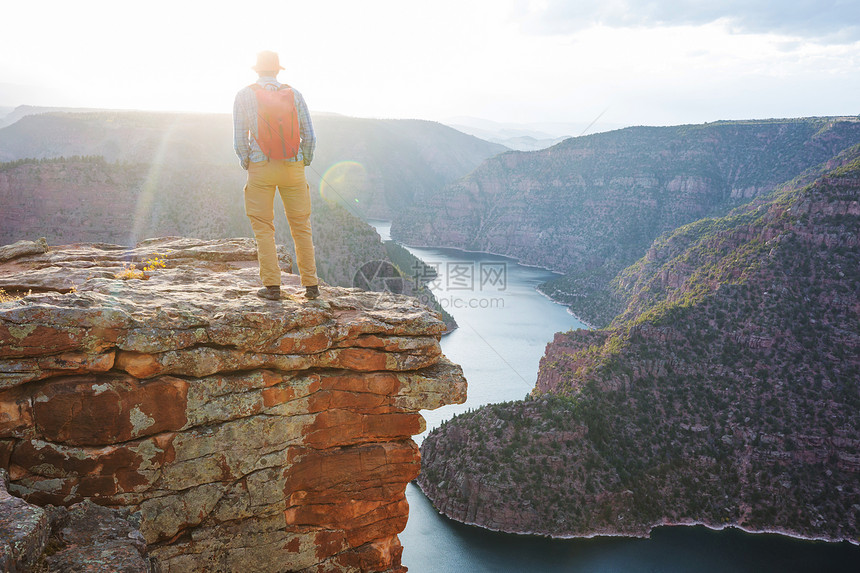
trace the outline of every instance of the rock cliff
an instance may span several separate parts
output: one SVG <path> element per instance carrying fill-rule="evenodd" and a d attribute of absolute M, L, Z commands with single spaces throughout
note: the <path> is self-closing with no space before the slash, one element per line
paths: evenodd
<path fill-rule="evenodd" d="M 97 571 L 107 573 L 159 573 L 158 563 L 147 555 L 146 543 L 139 531 L 139 514 L 129 515 L 128 510 L 110 509 L 86 500 L 70 507 L 54 506 L 38 507 L 8 493 L 8 472 L 0 467 L 0 571 L 7 573 Z"/>
<path fill-rule="evenodd" d="M 802 537 L 860 542 L 860 235 L 860 145 L 829 161 L 829 169 L 810 184 L 805 177 L 720 218 L 700 220 L 656 241 L 646 256 L 621 274 L 620 287 L 627 290 L 628 307 L 607 329 L 559 333 L 547 348 L 531 400 L 485 407 L 458 417 L 434 431 L 423 441 L 424 468 L 418 482 L 439 509 L 455 519 L 506 531 L 568 536 L 600 534 L 646 535 L 657 525 L 702 523 L 712 527 L 734 526 L 753 531 L 774 531 Z"/>
<path fill-rule="evenodd" d="M 490 158 L 468 175 L 438 191 L 420 196 L 415 206 L 393 221 L 392 236 L 407 244 L 445 246 L 498 253 L 566 274 L 540 288 L 554 299 L 569 305 L 576 315 L 597 326 L 605 326 L 624 306 L 607 294 L 606 286 L 616 274 L 642 257 L 656 237 L 704 217 L 725 215 L 733 208 L 772 191 L 776 187 L 860 141 L 860 121 L 855 117 L 723 122 L 709 124 L 666 127 L 636 127 L 569 139 L 548 149 L 535 152 L 510 152 Z"/>
<path fill-rule="evenodd" d="M 245 172 L 233 164 L 190 163 L 182 167 L 144 163 L 109 163 L 99 156 L 37 160 L 24 160 L 0 165 L 0 202 L 4 207 L 0 213 L 0 244 L 9 243 L 35 232 L 53 245 L 83 242 L 99 242 L 134 245 L 143 237 L 164 236 L 190 236 L 210 239 L 252 235 L 242 199 Z M 351 286 L 356 271 L 366 262 L 387 259 L 386 251 L 375 230 L 344 209 L 316 198 L 312 212 L 312 221 L 320 277 L 331 285 Z M 279 202 L 275 212 L 277 241 L 293 247 L 288 226 Z"/>
<path fill-rule="evenodd" d="M 211 238 L 250 236 L 251 231 L 241 197 L 246 174 L 238 165 L 232 146 L 232 123 L 229 115 L 83 110 L 76 112 L 22 108 L 12 115 L 14 122 L 0 131 L 0 245 L 28 235 L 43 236 L 52 244 L 99 242 L 133 245 L 146 236 L 187 236 Z M 364 265 L 395 261 L 375 230 L 362 219 L 387 218 L 400 213 L 419 191 L 427 193 L 471 171 L 484 159 L 506 149 L 436 123 L 413 120 L 374 120 L 319 114 L 314 117 L 318 143 L 314 161 L 306 172 L 311 189 L 312 219 L 319 277 L 331 285 L 351 287 Z M 406 294 L 415 294 L 441 310 L 433 295 L 416 280 L 416 260 L 400 266 Z M 282 208 L 275 208 L 276 240 L 292 249 L 292 241 Z M 449 328 L 457 327 L 451 316 L 444 316 Z M 410 284 L 420 288 L 410 293 Z"/>
<path fill-rule="evenodd" d="M 0 303 L 0 467 L 10 470 L 10 492 L 32 503 L 67 506 L 87 500 L 140 513 L 140 532 L 164 571 L 402 571 L 398 537 L 408 518 L 405 485 L 419 473 L 419 452 L 411 437 L 425 428 L 419 411 L 465 400 L 465 382 L 460 369 L 442 356 L 438 341 L 445 327 L 436 315 L 409 297 L 324 286 L 322 299 L 305 301 L 297 277 L 286 275 L 282 302 L 265 301 L 253 295 L 258 283 L 254 242 L 247 239 L 211 241 L 163 239 L 146 241 L 131 249 L 105 244 L 81 244 L 21 255 L 0 263 L 0 286 L 12 300 Z"/>

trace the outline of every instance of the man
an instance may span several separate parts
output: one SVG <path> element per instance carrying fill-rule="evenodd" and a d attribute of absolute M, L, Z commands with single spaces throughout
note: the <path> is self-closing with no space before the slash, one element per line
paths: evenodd
<path fill-rule="evenodd" d="M 248 171 L 247 182 L 244 188 L 245 209 L 255 235 L 262 286 L 257 295 L 268 300 L 279 300 L 281 279 L 274 236 L 274 196 L 276 188 L 280 193 L 295 246 L 297 263 L 306 298 L 315 300 L 320 294 L 312 240 L 310 193 L 304 170 L 312 162 L 315 145 L 315 137 L 310 116 L 304 99 L 300 93 L 276 79 L 281 68 L 277 52 L 264 51 L 257 54 L 257 64 L 253 68 L 259 76 L 257 82 L 240 90 L 235 97 L 233 113 L 234 127 L 234 147 L 243 169 Z"/>

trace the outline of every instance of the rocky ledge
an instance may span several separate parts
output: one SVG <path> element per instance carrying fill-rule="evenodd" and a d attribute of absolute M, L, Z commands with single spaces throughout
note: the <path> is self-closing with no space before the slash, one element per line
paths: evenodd
<path fill-rule="evenodd" d="M 48 505 L 44 508 L 30 504 L 8 493 L 8 473 L 0 467 L 0 571 L 16 573 L 22 572 L 45 573 L 54 572 L 159 573 L 157 561 L 147 555 L 145 541 L 139 531 L 139 514 L 130 515 L 128 510 L 111 509 L 86 500 L 68 508 Z"/>
<path fill-rule="evenodd" d="M 243 239 L 212 241 L 171 238 L 146 241 L 131 249 L 113 245 L 89 244 L 50 248 L 38 243 L 21 243 L 0 253 L 0 288 L 15 299 L 0 303 L 0 467 L 9 471 L 11 493 L 33 504 L 68 506 L 86 501 L 140 513 L 140 532 L 163 571 L 402 571 L 398 535 L 409 516 L 404 487 L 419 474 L 420 456 L 412 437 L 425 429 L 419 410 L 465 401 L 466 384 L 461 369 L 442 356 L 438 340 L 446 325 L 432 312 L 409 297 L 323 286 L 321 299 L 306 301 L 296 276 L 286 275 L 281 302 L 265 301 L 254 296 L 259 284 L 253 240 Z"/>

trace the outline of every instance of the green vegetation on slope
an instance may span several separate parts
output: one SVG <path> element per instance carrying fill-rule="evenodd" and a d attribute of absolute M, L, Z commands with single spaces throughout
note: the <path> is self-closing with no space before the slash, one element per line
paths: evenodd
<path fill-rule="evenodd" d="M 591 532 L 644 534 L 656 524 L 704 522 L 713 526 L 732 524 L 755 530 L 777 530 L 806 536 L 858 540 L 860 530 L 860 216 L 860 147 L 852 148 L 830 163 L 840 165 L 809 185 L 803 179 L 722 218 L 699 220 L 657 240 L 644 258 L 621 273 L 616 283 L 626 290 L 629 304 L 608 329 L 558 334 L 542 360 L 534 400 L 480 409 L 433 432 L 422 445 L 426 470 L 419 481 L 438 508 L 455 518 L 509 531 L 527 531 L 558 535 L 583 535 Z M 513 411 L 529 412 L 531 431 L 520 433 L 516 467 L 540 467 L 551 462 L 541 444 L 561 441 L 559 436 L 581 426 L 578 442 L 561 451 L 569 457 L 576 451 L 587 461 L 556 462 L 551 471 L 574 475 L 587 462 L 594 477 L 607 485 L 595 496 L 584 486 L 564 494 L 564 507 L 577 503 L 580 510 L 551 515 L 548 508 L 557 508 L 556 484 L 526 475 L 510 484 L 482 460 L 497 458 L 511 443 L 505 432 Z M 541 401 L 557 397 L 571 400 L 564 423 L 549 424 L 553 410 Z M 477 493 L 463 484 L 481 483 Z"/>
<path fill-rule="evenodd" d="M 469 175 L 437 192 L 419 196 L 416 206 L 394 221 L 392 236 L 408 244 L 431 244 L 499 253 L 566 274 L 541 286 L 541 291 L 570 306 L 573 312 L 591 324 L 605 327 L 625 305 L 624 299 L 606 294 L 610 279 L 642 257 L 657 237 L 705 217 L 722 217 L 734 208 L 772 191 L 775 187 L 860 141 L 859 118 L 809 118 L 752 122 L 729 122 L 673 127 L 639 127 L 569 139 L 551 148 L 531 153 L 510 152 L 489 159 Z"/>

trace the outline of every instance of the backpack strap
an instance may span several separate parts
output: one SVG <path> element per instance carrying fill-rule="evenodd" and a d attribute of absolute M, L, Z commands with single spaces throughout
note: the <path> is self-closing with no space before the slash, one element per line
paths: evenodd
<path fill-rule="evenodd" d="M 249 85 L 249 86 L 252 90 L 257 91 L 264 88 L 263 86 L 255 82 L 255 83 Z M 278 90 L 291 89 L 293 89 L 288 84 L 282 83 L 278 88 Z"/>

